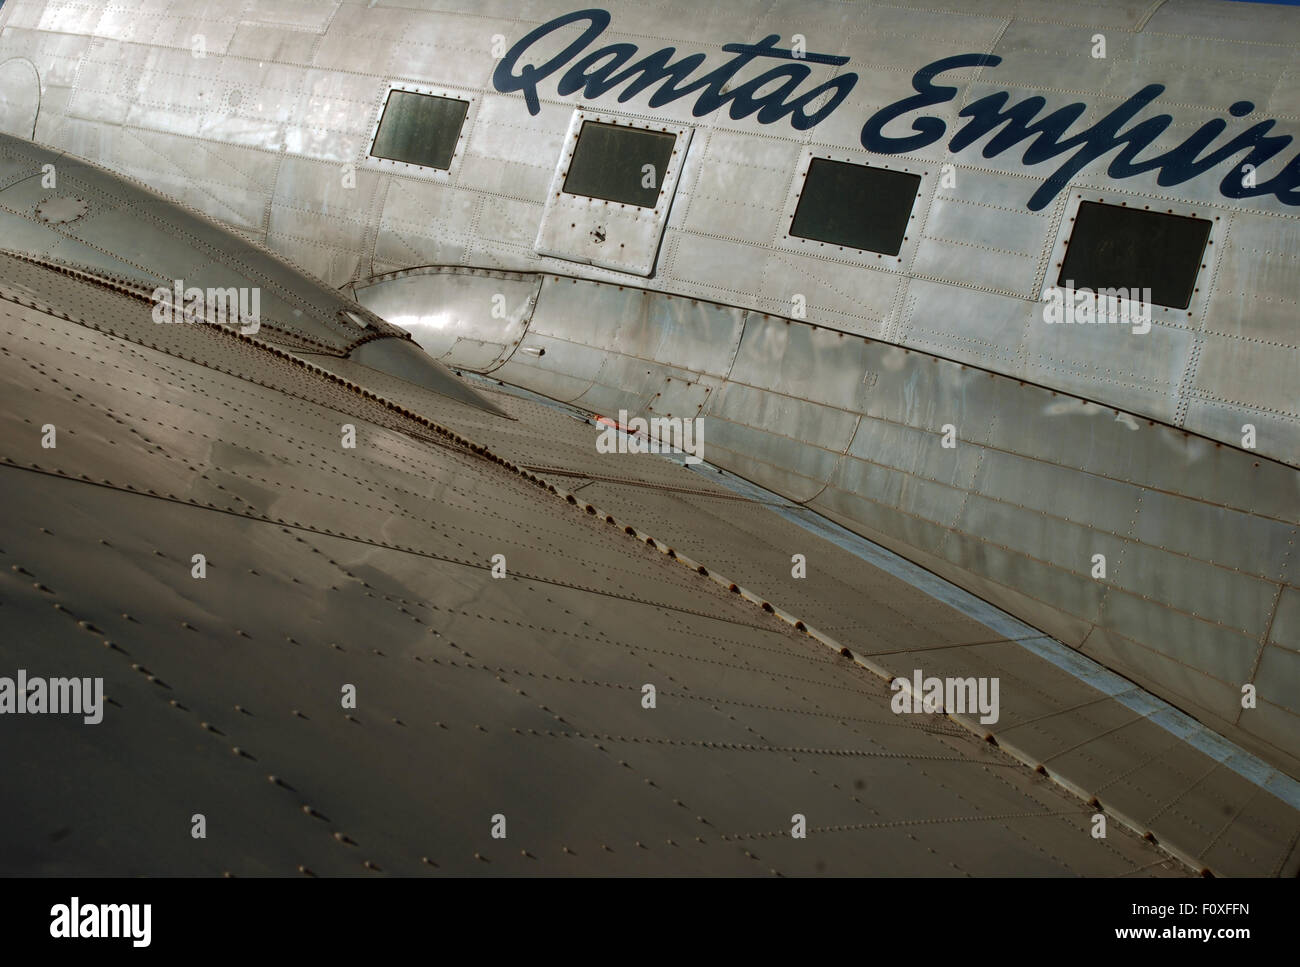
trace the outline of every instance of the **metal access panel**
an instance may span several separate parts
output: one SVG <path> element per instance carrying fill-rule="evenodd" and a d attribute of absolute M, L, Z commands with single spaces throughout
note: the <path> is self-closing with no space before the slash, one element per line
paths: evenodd
<path fill-rule="evenodd" d="M 385 94 L 371 138 L 366 166 L 445 180 L 459 167 L 467 134 L 472 124 L 476 99 L 470 95 L 439 88 L 416 87 L 409 85 L 390 85 Z"/>
<path fill-rule="evenodd" d="M 1190 305 L 1213 223 L 1207 219 L 1089 201 L 1080 202 L 1057 284 L 1095 290 L 1104 289 L 1151 290 L 1150 302 L 1175 309 L 1186 309 Z"/>
<path fill-rule="evenodd" d="M 535 246 L 537 253 L 647 277 L 652 275 L 666 222 L 693 129 L 688 126 L 649 123 L 579 110 L 573 114 L 544 211 Z"/>

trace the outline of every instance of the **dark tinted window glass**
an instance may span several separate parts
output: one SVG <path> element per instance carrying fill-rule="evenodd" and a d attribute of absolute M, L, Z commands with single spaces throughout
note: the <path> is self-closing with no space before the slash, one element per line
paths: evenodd
<path fill-rule="evenodd" d="M 584 122 L 579 132 L 577 143 L 564 184 L 564 192 L 648 208 L 655 207 L 675 143 L 675 135 L 594 122 Z M 653 172 L 646 173 L 645 165 L 653 166 Z"/>
<path fill-rule="evenodd" d="M 921 177 L 902 172 L 815 158 L 811 162 L 790 230 L 790 235 L 888 255 L 897 255 L 900 250 Z"/>
<path fill-rule="evenodd" d="M 1211 226 L 1210 220 L 1140 210 L 1084 201 L 1079 208 L 1057 284 L 1092 289 L 1151 289 L 1151 303 L 1176 308 L 1185 308 L 1189 305 Z"/>
<path fill-rule="evenodd" d="M 467 111 L 468 101 L 394 90 L 390 94 L 371 151 L 371 156 L 412 164 L 443 169 L 449 168 Z"/>

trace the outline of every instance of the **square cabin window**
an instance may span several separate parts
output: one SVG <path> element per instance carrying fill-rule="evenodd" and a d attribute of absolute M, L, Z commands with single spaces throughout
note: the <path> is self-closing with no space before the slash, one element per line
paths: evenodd
<path fill-rule="evenodd" d="M 1189 306 L 1211 227 L 1210 220 L 1085 201 L 1080 203 L 1057 284 L 1064 287 L 1068 282 L 1078 289 L 1151 289 L 1151 303 L 1181 310 Z"/>
<path fill-rule="evenodd" d="M 676 141 L 675 134 L 584 120 L 580 130 L 563 187 L 566 193 L 646 208 L 654 208 L 657 204 L 664 178 Z"/>
<path fill-rule="evenodd" d="M 813 157 L 810 165 L 792 222 L 789 234 L 796 237 L 893 256 L 900 251 L 921 180 L 920 176 L 904 172 Z"/>
<path fill-rule="evenodd" d="M 393 90 L 389 95 L 370 153 L 374 157 L 408 164 L 447 170 L 450 166 L 470 102 L 457 99 Z"/>

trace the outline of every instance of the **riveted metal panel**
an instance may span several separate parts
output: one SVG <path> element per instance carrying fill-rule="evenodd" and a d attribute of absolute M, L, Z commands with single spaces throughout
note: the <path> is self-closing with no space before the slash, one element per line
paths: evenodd
<path fill-rule="evenodd" d="M 867 272 L 853 262 L 832 260 L 809 252 L 799 253 L 780 251 L 756 263 L 761 272 L 756 289 L 763 307 L 774 315 L 802 319 L 832 328 L 862 335 L 883 338 L 892 307 L 904 278 L 892 270 L 869 266 Z M 731 277 L 737 276 L 741 267 L 736 266 Z M 743 276 L 734 280 L 737 285 L 742 283 Z"/>
<path fill-rule="evenodd" d="M 1018 19 L 1009 22 L 991 50 L 1004 60 L 998 67 L 999 79 L 1028 88 L 1057 88 L 1063 75 L 1071 78 L 1071 87 L 1076 90 L 1090 90 L 1103 86 L 1114 72 L 1116 62 L 1125 63 L 1132 41 L 1128 32 L 1121 29 L 1105 35 L 1104 57 L 1094 53 L 1098 48 L 1094 37 L 1105 25 L 1102 21 L 1090 21 L 1092 14 L 1103 13 L 1097 6 L 1078 11 L 1078 24 L 1061 24 L 1055 16 L 1050 24 Z M 1129 10 L 1141 10 L 1140 3 L 1129 4 Z"/>
<path fill-rule="evenodd" d="M 27 59 L 11 58 L 0 62 L 0 133 L 32 139 L 36 124 L 41 92 L 40 78 L 34 65 Z"/>
<path fill-rule="evenodd" d="M 482 202 L 474 195 L 457 191 L 435 178 L 392 177 L 385 194 L 383 211 L 376 229 L 375 260 L 392 262 L 406 267 L 458 263 L 470 248 L 476 214 Z"/>
<path fill-rule="evenodd" d="M 510 357 L 525 335 L 537 298 L 541 278 L 531 275 L 451 268 L 396 273 L 354 288 L 358 301 L 382 318 L 411 333 L 417 343 L 431 355 L 450 365 L 485 373 L 492 371 Z"/>
<path fill-rule="evenodd" d="M 746 322 L 744 334 L 729 378 L 736 382 L 769 388 L 793 397 L 848 410 L 860 411 L 876 385 L 877 373 L 871 366 L 871 344 L 865 339 L 778 318 L 751 314 Z"/>
<path fill-rule="evenodd" d="M 438 182 L 455 181 L 475 122 L 479 97 L 469 90 L 424 86 L 398 82 L 389 84 L 382 96 L 380 108 L 374 119 L 362 166 Z M 397 115 L 391 116 L 388 127 L 384 127 L 384 119 L 389 110 L 423 110 L 424 101 L 409 101 L 410 97 L 429 97 L 437 118 L 437 124 L 445 130 L 439 134 L 438 155 L 421 159 L 391 140 L 399 136 L 392 126 L 398 119 Z M 429 125 L 430 118 L 413 116 L 407 127 L 408 135 Z M 380 142 L 381 131 L 387 140 Z"/>
<path fill-rule="evenodd" d="M 1250 511 L 1281 520 L 1295 520 L 1300 502 L 1300 480 L 1291 469 L 1270 461 L 1252 461 L 1247 455 L 1171 428 L 1037 387 L 991 380 L 988 389 L 1004 398 L 990 432 L 989 443 L 1064 466 L 1140 484 L 1192 498 Z"/>
<path fill-rule="evenodd" d="M 646 276 L 652 276 L 661 239 L 693 130 L 689 126 L 648 123 L 606 114 L 578 110 L 573 113 L 537 235 L 535 250 L 541 254 Z M 632 131 L 651 131 L 675 136 L 666 170 L 658 172 L 652 164 L 650 174 L 659 189 L 653 208 L 574 194 L 566 186 L 583 127 L 587 123 L 619 127 Z"/>
<path fill-rule="evenodd" d="M 571 402 L 592 388 L 606 363 L 609 354 L 599 349 L 534 330 L 530 327 L 518 349 L 494 374 L 500 379 L 529 389 L 562 402 Z"/>
<path fill-rule="evenodd" d="M 848 463 L 860 461 L 899 471 L 907 475 L 957 488 L 966 488 L 992 454 L 978 447 L 957 445 L 950 448 L 935 444 L 944 436 L 940 429 L 921 428 L 880 419 L 865 418 L 860 421 L 847 454 L 845 472 L 849 472 Z"/>
<path fill-rule="evenodd" d="M 1035 625 L 1077 646 L 1102 611 L 1108 594 L 1106 586 L 1084 574 L 1044 564 L 1029 557 L 1009 544 L 1014 543 L 1014 537 L 973 534 L 953 529 L 942 550 L 942 556 L 964 571 L 977 574 L 984 578 L 980 593 L 989 600 L 1008 602 L 1027 599 L 1031 603 L 1023 609 L 1026 616 L 1039 615 Z M 1121 540 L 1103 537 L 1098 539 L 1102 551 L 1112 552 L 1122 546 Z M 1057 612 L 1054 616 L 1042 612 Z"/>
<path fill-rule="evenodd" d="M 646 406 L 647 415 L 689 419 L 696 419 L 708 404 L 712 395 L 721 385 L 720 381 L 712 377 L 697 379 L 680 376 L 667 376 Z"/>
<path fill-rule="evenodd" d="M 543 279 L 538 308 L 531 325 L 532 332 L 559 335 L 576 342 L 691 371 L 723 375 L 730 369 L 746 316 L 741 310 L 700 301 L 678 298 L 633 287 L 613 286 L 584 280 L 547 275 Z"/>
<path fill-rule="evenodd" d="M 1237 212 L 1232 215 L 1229 234 L 1220 256 L 1220 262 L 1208 302 L 1205 331 L 1233 337 L 1242 341 L 1239 352 L 1253 349 L 1262 356 L 1279 347 L 1295 347 L 1300 341 L 1300 335 L 1295 324 L 1295 311 L 1300 302 L 1300 273 L 1296 272 L 1296 253 L 1300 246 L 1300 223 L 1255 213 Z M 1239 387 L 1240 382 L 1228 382 L 1226 386 Z"/>
<path fill-rule="evenodd" d="M 216 65 L 217 83 L 213 85 L 211 96 L 216 102 L 213 113 L 206 119 L 204 139 L 251 149 L 247 154 L 278 153 L 283 150 L 287 135 L 303 103 L 304 70 L 296 66 L 274 61 L 251 62 L 227 58 Z M 353 110 L 365 110 L 361 105 L 352 105 Z"/>
<path fill-rule="evenodd" d="M 792 453 L 803 453 L 808 445 L 835 455 L 841 454 L 848 448 L 860 417 L 855 413 L 822 405 L 782 393 L 728 381 L 713 398 L 708 414 L 762 430 L 771 436 L 759 456 L 776 465 L 798 466 L 796 462 L 788 463 L 781 458 L 782 450 L 789 444 Z M 809 474 L 825 481 L 825 474 Z"/>
<path fill-rule="evenodd" d="M 1264 636 L 1278 590 L 1278 585 L 1234 570 L 1164 551 L 1144 544 L 1134 542 L 1125 548 L 1122 561 L 1109 559 L 1108 575 L 1130 592 L 1159 602 L 1164 606 L 1206 619 L 1259 640 Z"/>
<path fill-rule="evenodd" d="M 763 431 L 705 414 L 704 459 L 723 466 L 752 481 L 799 502 L 809 501 L 825 487 L 824 480 L 820 475 L 829 472 L 836 457 L 824 450 L 784 439 L 775 440 Z M 778 465 L 752 454 L 758 453 L 770 454 L 776 451 L 793 463 Z"/>
<path fill-rule="evenodd" d="M 982 447 L 979 456 L 979 468 L 973 482 L 974 490 L 991 498 L 1019 506 L 1028 512 L 1052 516 L 1056 524 L 1068 522 L 1111 534 L 1126 535 L 1147 494 L 1136 486 L 1102 477 L 1092 477 L 1086 490 L 1081 487 L 1078 473 L 1055 464 L 1028 459 L 1017 454 Z M 1155 508 L 1152 516 L 1160 518 L 1160 509 Z"/>
<path fill-rule="evenodd" d="M 950 432 L 960 447 L 960 441 L 984 441 L 995 415 L 982 404 L 989 374 L 883 343 L 868 343 L 869 368 L 880 375 L 873 390 L 865 399 L 864 414 L 870 417 L 922 428 L 934 433 L 936 444 L 941 433 Z"/>
<path fill-rule="evenodd" d="M 1023 557 L 1027 567 L 1043 568 L 1050 572 L 1071 572 L 1080 577 L 1088 577 L 1094 565 L 1093 555 L 1102 553 L 1110 564 L 1108 575 L 1118 570 L 1117 561 L 1129 546 L 1123 537 L 1100 532 L 1092 528 L 1023 509 L 1007 502 L 992 500 L 979 494 L 968 494 L 951 521 L 956 532 L 978 536 L 982 540 L 1000 545 Z"/>
<path fill-rule="evenodd" d="M 1206 334 L 1203 338 L 1194 377 L 1188 381 L 1187 423 L 1201 432 L 1242 444 L 1245 423 L 1255 427 L 1255 449 L 1263 453 L 1274 454 L 1292 464 L 1300 464 L 1300 395 L 1296 392 L 1300 363 L 1300 346 L 1263 345 L 1216 334 Z"/>
<path fill-rule="evenodd" d="M 1256 677 L 1261 684 L 1258 693 L 1258 699 L 1280 706 L 1300 720 L 1300 690 L 1293 686 L 1300 681 L 1300 653 L 1273 646 L 1264 649 Z"/>
<path fill-rule="evenodd" d="M 18 26 L 12 22 L 5 24 L 5 15 L 0 11 L 0 27 L 4 40 L 22 49 L 24 53 L 20 55 L 30 61 L 42 81 L 43 99 L 48 96 L 53 88 L 70 89 L 76 80 L 81 59 L 93 43 L 91 37 L 83 35 L 53 34 Z M 38 71 L 35 67 L 36 63 L 42 65 Z"/>
<path fill-rule="evenodd" d="M 128 87 L 128 80 L 133 81 L 151 59 L 151 51 L 148 47 L 109 40 L 93 39 L 80 61 L 74 89 L 67 106 L 67 115 L 104 125 L 119 125 L 125 122 L 135 92 Z"/>
<path fill-rule="evenodd" d="M 688 160 L 679 192 L 682 196 L 673 212 L 684 212 L 683 225 L 686 229 L 763 245 L 780 229 L 792 170 L 799 156 L 799 145 L 736 131 L 714 129 L 709 133 L 707 144 L 697 143 Z"/>
<path fill-rule="evenodd" d="M 312 252 L 313 259 L 303 259 L 314 273 L 331 284 L 340 284 L 362 273 L 361 256 L 371 235 L 384 187 L 384 177 L 372 171 L 345 169 L 338 165 L 288 156 L 279 165 L 267 225 L 270 238 L 295 243 L 293 247 Z"/>
<path fill-rule="evenodd" d="M 1280 16 L 1281 11 L 1273 4 L 1247 4 L 1235 3 L 1230 6 L 1208 0 L 1188 0 L 1187 4 L 1165 5 L 1153 11 L 1147 25 L 1147 31 L 1159 35 L 1169 32 L 1178 35 L 1219 40 L 1213 49 L 1192 48 L 1186 57 L 1181 57 L 1175 62 L 1184 69 L 1203 69 L 1207 63 L 1226 64 L 1235 52 L 1232 43 L 1265 35 L 1274 43 L 1294 44 L 1300 41 L 1300 25 L 1293 19 Z"/>
<path fill-rule="evenodd" d="M 1269 642 L 1300 653 L 1300 590 L 1293 586 L 1283 588 L 1276 606 L 1269 636 Z"/>
<path fill-rule="evenodd" d="M 474 133 L 467 147 L 467 162 L 460 172 L 460 185 L 481 193 L 493 204 L 525 201 L 537 206 L 516 229 L 526 239 L 519 248 L 510 250 L 514 257 L 536 260 L 532 251 L 550 186 L 554 178 L 571 113 L 566 106 L 544 103 L 536 117 L 520 111 L 517 101 L 489 91 L 482 94 Z"/>
<path fill-rule="evenodd" d="M 1251 680 L 1252 671 L 1260 649 L 1257 639 L 1184 612 L 1172 610 L 1158 602 L 1130 593 L 1111 593 L 1098 625 L 1145 644 L 1144 648 L 1124 648 L 1129 660 L 1138 664 L 1142 652 L 1156 652 L 1177 662 L 1198 675 L 1207 676 L 1227 685 L 1229 690 L 1212 704 L 1199 692 L 1188 693 L 1193 700 L 1204 700 L 1221 715 L 1233 718 L 1240 709 L 1241 684 Z M 1177 682 L 1171 679 L 1160 683 L 1161 688 L 1176 688 Z M 1155 635 L 1151 632 L 1157 627 L 1165 629 L 1167 634 Z"/>
<path fill-rule="evenodd" d="M 1201 717 L 1205 712 L 1222 721 L 1232 722 L 1240 710 L 1241 689 L 1239 683 L 1245 681 L 1259 646 L 1244 637 L 1215 635 L 1209 625 L 1181 615 L 1172 615 L 1133 596 L 1117 595 L 1107 601 L 1101 623 L 1096 626 L 1081 651 L 1135 681 L 1151 682 L 1151 690 L 1162 697 L 1177 696 L 1181 707 Z M 1133 647 L 1136 640 L 1149 640 L 1151 627 L 1161 627 L 1184 643 L 1181 652 L 1208 656 L 1214 663 L 1214 671 L 1232 676 L 1226 680 L 1169 653 L 1170 647 Z M 1293 737 L 1274 735 L 1269 738 L 1281 749 L 1295 748 Z M 1153 643 L 1163 644 L 1163 636 Z"/>
<path fill-rule="evenodd" d="M 320 34 L 299 28 L 248 22 L 241 22 L 236 28 L 227 47 L 227 55 L 254 60 L 304 64 L 309 63 L 320 42 Z"/>
<path fill-rule="evenodd" d="M 608 415 L 615 414 L 622 408 L 634 415 L 643 415 L 655 393 L 665 379 L 663 368 L 639 359 L 621 355 L 606 354 L 592 384 L 582 395 L 571 402 L 596 414 Z"/>
<path fill-rule="evenodd" d="M 187 137 L 160 132 L 100 126 L 77 120 L 67 120 L 63 134 L 70 143 L 86 149 L 76 153 L 86 157 L 112 156 L 119 159 L 116 170 L 149 185 L 154 190 L 171 197 L 189 196 L 193 207 L 208 216 L 259 237 L 265 233 L 267 209 L 274 184 L 278 158 L 266 152 L 246 152 L 230 144 L 208 143 L 204 150 L 211 164 L 198 171 L 186 170 L 186 159 L 194 153 L 194 141 Z"/>
<path fill-rule="evenodd" d="M 1174 553 L 1236 569 L 1259 578 L 1277 581 L 1286 579 L 1288 558 L 1294 553 L 1295 524 L 1246 513 L 1240 510 L 1187 499 L 1152 489 L 1143 489 L 1130 534 L 1144 543 Z"/>
<path fill-rule="evenodd" d="M 1133 325 L 1114 324 L 1096 325 L 1048 324 L 1043 316 L 1046 303 L 1032 303 L 1023 328 L 1024 362 L 1020 370 L 1024 378 L 1091 399 L 1104 400 L 1114 407 L 1145 414 L 1173 424 L 1178 418 L 1183 376 L 1198 344 L 1198 336 L 1184 321 L 1160 317 L 1157 310 L 1147 333 L 1135 332 Z"/>
<path fill-rule="evenodd" d="M 358 74 L 391 76 L 415 83 L 440 84 L 466 84 L 490 89 L 490 77 L 496 62 L 492 52 L 495 35 L 508 35 L 513 27 L 509 12 L 492 12 L 485 3 L 475 3 L 472 10 L 418 9 L 413 5 L 393 4 L 378 12 L 368 1 L 364 4 L 343 4 L 331 18 L 319 42 L 314 61 Z"/>
<path fill-rule="evenodd" d="M 1286 709 L 1268 702 L 1261 702 L 1256 709 L 1251 710 L 1251 715 L 1237 722 L 1232 723 L 1232 727 L 1224 730 L 1235 738 L 1240 737 L 1240 744 L 1246 749 L 1267 758 L 1275 754 L 1274 749 L 1295 749 L 1300 743 L 1300 717 Z M 1240 689 L 1236 693 L 1238 706 L 1240 703 Z"/>

